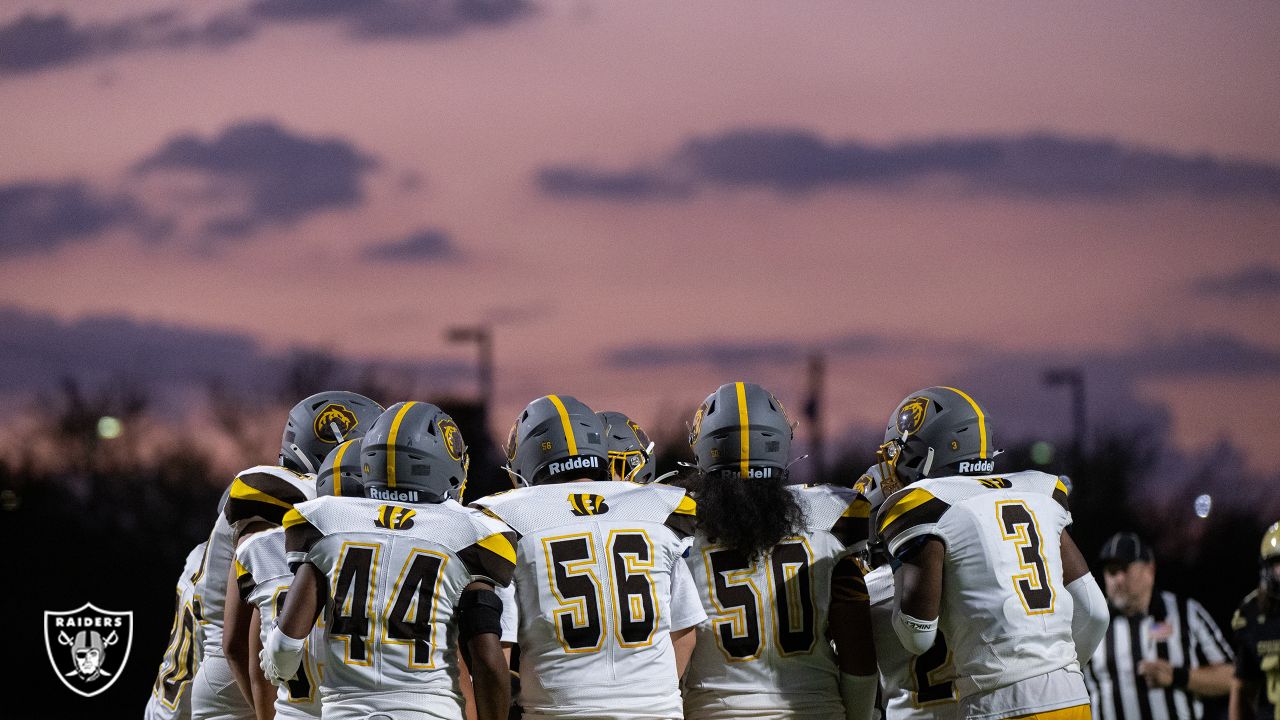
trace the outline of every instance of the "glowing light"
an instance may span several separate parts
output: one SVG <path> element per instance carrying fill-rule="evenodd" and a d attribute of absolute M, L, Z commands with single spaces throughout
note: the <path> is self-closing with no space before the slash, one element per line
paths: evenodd
<path fill-rule="evenodd" d="M 1038 465 L 1047 465 L 1052 462 L 1055 452 L 1055 448 L 1051 443 L 1044 441 L 1038 441 L 1033 443 L 1030 449 L 1031 460 Z"/>
<path fill-rule="evenodd" d="M 1207 518 L 1211 512 L 1212 506 L 1212 499 L 1210 495 L 1206 494 L 1201 494 L 1194 500 L 1194 509 L 1197 516 L 1201 518 Z"/>
<path fill-rule="evenodd" d="M 97 428 L 97 432 L 100 438 L 107 440 L 116 439 L 122 434 L 123 430 L 122 423 L 116 418 L 109 416 L 104 416 L 98 421 Z"/>

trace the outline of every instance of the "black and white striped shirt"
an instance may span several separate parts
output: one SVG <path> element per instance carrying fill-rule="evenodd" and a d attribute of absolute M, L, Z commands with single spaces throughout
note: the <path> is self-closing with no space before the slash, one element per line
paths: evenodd
<path fill-rule="evenodd" d="M 1154 592 L 1147 616 L 1129 617 L 1113 613 L 1105 640 L 1096 651 L 1085 675 L 1091 699 L 1094 720 L 1201 720 L 1204 710 L 1197 697 L 1182 688 L 1150 688 L 1136 670 L 1141 660 L 1164 659 L 1174 667 L 1192 668 L 1232 661 L 1232 651 L 1217 626 L 1201 605 L 1192 599 L 1177 596 L 1170 592 Z"/>

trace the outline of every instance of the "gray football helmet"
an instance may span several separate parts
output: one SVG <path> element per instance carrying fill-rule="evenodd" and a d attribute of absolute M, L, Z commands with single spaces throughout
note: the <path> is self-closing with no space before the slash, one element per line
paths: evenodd
<path fill-rule="evenodd" d="M 279 464 L 299 472 L 316 473 L 329 452 L 341 442 L 363 435 L 384 410 L 378 403 L 360 394 L 344 391 L 325 391 L 311 396 L 298 403 L 290 410 L 282 438 Z"/>
<path fill-rule="evenodd" d="M 363 483 L 361 469 L 361 456 L 362 438 L 355 438 L 341 443 L 327 455 L 316 476 L 317 497 L 333 496 L 356 497 L 363 497 Z"/>
<path fill-rule="evenodd" d="M 362 478 L 366 497 L 393 501 L 435 503 L 457 497 L 465 483 L 469 461 L 466 445 L 454 420 L 435 405 L 424 402 L 409 401 L 395 404 L 382 414 L 363 437 L 360 453 Z"/>
<path fill-rule="evenodd" d="M 656 474 L 656 468 L 652 455 L 654 445 L 642 428 L 625 414 L 617 412 L 607 411 L 598 414 L 605 427 L 605 431 L 611 479 L 646 484 L 653 482 Z"/>
<path fill-rule="evenodd" d="M 772 393 L 753 383 L 737 382 L 723 385 L 705 399 L 697 411 L 690 429 L 689 442 L 695 454 L 698 468 L 705 473 L 730 473 L 745 478 L 769 478 L 783 476 L 790 461 L 790 447 L 795 425 L 782 405 Z"/>
<path fill-rule="evenodd" d="M 547 395 L 533 401 L 521 412 L 510 431 L 506 445 L 507 469 L 516 484 L 530 485 L 547 484 L 575 478 L 608 479 L 608 453 L 604 438 L 605 428 L 599 416 L 583 403 L 568 395 Z"/>
<path fill-rule="evenodd" d="M 994 449 L 989 417 L 983 408 L 966 393 L 956 388 L 937 386 L 923 389 L 910 395 L 898 404 L 888 421 L 883 443 L 877 454 L 883 497 L 888 497 L 902 487 L 924 478 L 960 474 L 984 474 L 995 472 L 994 457 L 1000 452 Z"/>

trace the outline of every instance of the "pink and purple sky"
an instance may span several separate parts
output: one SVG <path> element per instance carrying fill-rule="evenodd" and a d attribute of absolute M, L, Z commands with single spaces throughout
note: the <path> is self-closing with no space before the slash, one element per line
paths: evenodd
<path fill-rule="evenodd" d="M 987 404 L 1006 438 L 1064 437 L 1070 425 L 1066 393 L 1039 384 L 1044 367 L 1080 364 L 1086 371 L 1094 427 L 1167 422 L 1178 450 L 1194 458 L 1225 438 L 1244 450 L 1251 476 L 1274 478 L 1280 443 L 1280 191 L 1280 4 L 1251 2 L 871 3 L 325 0 L 0 2 L 0 389 L 31 395 L 69 373 L 99 382 L 132 379 L 161 389 L 197 385 L 214 374 L 251 385 L 300 346 L 413 371 L 429 392 L 470 393 L 472 349 L 443 343 L 448 325 L 493 322 L 498 376 L 495 435 L 530 398 L 555 391 L 659 425 L 692 408 L 722 381 L 760 381 L 795 408 L 803 401 L 805 355 L 826 352 L 828 435 L 879 425 L 902 396 L 925 384 L 960 384 Z"/>

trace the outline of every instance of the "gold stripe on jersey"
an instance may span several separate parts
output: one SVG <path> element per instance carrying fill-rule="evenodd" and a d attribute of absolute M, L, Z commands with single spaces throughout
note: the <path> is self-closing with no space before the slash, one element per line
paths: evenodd
<path fill-rule="evenodd" d="M 296 525 L 308 522 L 306 518 L 299 513 L 296 509 L 291 508 L 283 517 L 282 524 L 286 530 Z"/>
<path fill-rule="evenodd" d="M 916 489 L 909 492 L 892 507 L 879 522 L 879 531 L 886 544 L 892 545 L 895 538 L 905 531 L 913 527 L 937 522 L 950 506 L 922 489 Z"/>
<path fill-rule="evenodd" d="M 247 603 L 250 595 L 256 584 L 251 574 L 238 559 L 234 559 L 233 565 L 236 575 L 237 586 L 241 600 Z"/>
<path fill-rule="evenodd" d="M 749 418 L 748 413 L 745 386 L 743 382 L 735 382 L 740 426 L 740 473 L 744 479 L 749 476 L 750 448 Z"/>
<path fill-rule="evenodd" d="M 228 523 L 241 530 L 250 522 L 260 520 L 275 525 L 280 525 L 285 514 L 296 504 L 308 499 L 302 489 L 285 479 L 268 472 L 255 472 L 239 475 L 233 481 L 223 513 Z"/>
<path fill-rule="evenodd" d="M 1065 509 L 1069 511 L 1069 490 L 1062 480 L 1058 479 L 1056 483 L 1055 488 L 1052 494 L 1052 498 L 1060 504 Z"/>
<path fill-rule="evenodd" d="M 569 455 L 578 455 L 578 450 L 573 431 L 572 424 L 566 409 L 563 403 L 557 395 L 549 395 L 548 398 L 555 407 L 558 413 L 566 440 Z"/>
<path fill-rule="evenodd" d="M 516 555 L 514 547 L 515 539 L 515 532 L 504 532 L 491 535 L 461 550 L 457 554 L 473 577 L 481 579 L 487 579 L 499 586 L 506 586 L 511 582 L 516 562 Z"/>
<path fill-rule="evenodd" d="M 408 401 L 402 406 L 393 419 L 389 432 L 387 444 L 387 470 L 388 488 L 396 488 L 396 441 L 400 425 L 408 410 L 415 405 L 417 401 Z"/>
<path fill-rule="evenodd" d="M 516 554 L 512 540 L 507 533 L 495 533 L 482 539 L 477 544 L 513 564 L 516 562 Z"/>
<path fill-rule="evenodd" d="M 687 495 L 684 495 L 673 512 L 673 513 L 683 515 L 696 516 L 697 505 L 695 500 Z"/>
<path fill-rule="evenodd" d="M 956 388 L 943 386 L 943 389 L 949 390 L 959 395 L 970 404 L 976 415 L 978 420 L 979 428 L 980 446 L 979 457 L 985 459 L 989 457 L 988 452 L 988 437 L 985 416 L 979 405 L 966 393 Z"/>
<path fill-rule="evenodd" d="M 935 498 L 932 494 L 923 489 L 911 489 L 906 494 L 895 501 L 891 507 L 887 508 L 887 512 L 880 518 L 879 527 L 880 532 L 884 532 L 887 526 L 895 521 L 905 513 Z"/>

